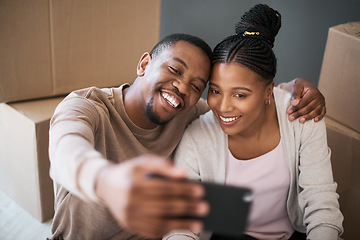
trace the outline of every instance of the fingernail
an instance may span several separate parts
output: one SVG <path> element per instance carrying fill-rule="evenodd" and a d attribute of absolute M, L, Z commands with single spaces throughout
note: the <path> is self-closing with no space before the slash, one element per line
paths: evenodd
<path fill-rule="evenodd" d="M 295 106 L 299 103 L 299 99 L 293 99 L 291 103 L 292 103 L 293 106 Z"/>
<path fill-rule="evenodd" d="M 299 119 L 300 123 L 304 123 L 305 121 L 305 117 L 304 119 L 303 117 Z"/>
<path fill-rule="evenodd" d="M 198 233 L 202 231 L 203 229 L 203 224 L 200 222 L 196 222 L 192 224 L 190 228 L 191 231 L 195 233 Z"/>
<path fill-rule="evenodd" d="M 295 119 L 295 117 L 294 116 L 290 116 L 289 119 L 290 121 L 294 121 Z"/>
<path fill-rule="evenodd" d="M 197 209 L 197 213 L 202 216 L 204 216 L 208 214 L 210 210 L 209 204 L 205 203 L 207 202 L 203 202 L 200 204 L 199 205 Z"/>
<path fill-rule="evenodd" d="M 197 197 L 203 197 L 205 195 L 205 191 L 204 187 L 203 187 L 200 185 L 199 185 L 195 187 L 194 190 L 194 195 Z"/>

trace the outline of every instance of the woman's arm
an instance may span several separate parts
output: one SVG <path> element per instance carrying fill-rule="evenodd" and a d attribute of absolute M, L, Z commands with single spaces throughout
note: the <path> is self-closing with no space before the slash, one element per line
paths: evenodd
<path fill-rule="evenodd" d="M 338 239 L 338 237 L 343 231 L 342 225 L 343 217 L 339 209 L 338 196 L 336 192 L 337 184 L 334 182 L 330 158 L 331 152 L 327 145 L 326 134 L 326 129 L 324 119 L 317 123 L 311 122 L 306 122 L 303 126 L 301 134 L 301 142 L 299 154 L 299 185 L 300 189 L 299 200 L 299 204 L 304 213 L 304 225 L 307 229 L 307 234 L 309 239 Z"/>
<path fill-rule="evenodd" d="M 185 169 L 187 173 L 187 178 L 199 181 L 201 180 L 201 176 L 200 176 L 198 164 L 196 158 L 196 154 L 192 137 L 192 126 L 190 126 L 185 132 L 175 152 L 174 157 L 175 165 Z M 175 230 L 163 237 L 163 240 L 199 240 L 199 236 L 191 231 L 182 229 L 183 230 Z"/>

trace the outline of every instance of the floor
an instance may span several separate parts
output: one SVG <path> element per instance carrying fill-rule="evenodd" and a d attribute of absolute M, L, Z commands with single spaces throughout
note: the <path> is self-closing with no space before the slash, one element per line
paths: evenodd
<path fill-rule="evenodd" d="M 44 223 L 42 223 L 32 216 L 22 208 L 8 196 L 0 190 L 0 240 L 44 240 L 50 235 L 51 231 L 51 220 Z"/>

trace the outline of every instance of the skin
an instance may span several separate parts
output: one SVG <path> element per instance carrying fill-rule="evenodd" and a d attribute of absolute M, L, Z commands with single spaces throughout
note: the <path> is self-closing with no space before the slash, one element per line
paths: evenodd
<path fill-rule="evenodd" d="M 148 238 L 158 238 L 175 229 L 189 229 L 194 232 L 199 232 L 204 228 L 201 221 L 193 219 L 180 219 L 180 215 L 189 215 L 201 217 L 209 213 L 209 205 L 203 200 L 204 190 L 201 185 L 177 180 L 186 179 L 186 172 L 176 167 L 167 159 L 152 155 L 143 155 L 118 164 L 112 164 L 100 170 L 97 177 L 95 191 L 100 200 L 105 204 L 113 216 L 121 226 L 130 231 Z M 137 66 L 137 77 L 132 85 L 124 91 L 124 102 L 126 111 L 131 120 L 138 126 L 144 129 L 154 129 L 160 124 L 165 124 L 174 117 L 188 111 L 196 104 L 205 88 L 211 69 L 210 59 L 197 47 L 184 41 L 180 41 L 152 59 L 149 53 L 144 53 Z M 150 173 L 162 175 L 173 181 L 166 181 L 147 177 Z M 308 99 L 308 97 L 304 97 L 300 103 Z"/>
<path fill-rule="evenodd" d="M 147 129 L 155 128 L 157 125 L 147 117 L 145 110 L 153 100 L 152 110 L 157 115 L 159 123 L 165 124 L 175 116 L 189 111 L 198 101 L 207 84 L 211 67 L 210 62 L 206 55 L 198 48 L 187 42 L 181 41 L 173 46 L 171 50 L 166 50 L 154 59 L 151 58 L 149 53 L 145 53 L 141 58 L 137 68 L 138 78 L 125 94 L 125 108 L 130 118 L 140 127 Z M 167 94 L 179 106 L 175 107 L 164 98 L 163 94 Z M 136 90 L 141 88 L 141 92 Z"/>
<path fill-rule="evenodd" d="M 308 80 L 303 78 L 297 78 L 287 83 L 282 83 L 277 86 L 288 91 L 292 93 L 292 98 L 291 105 L 287 112 L 289 115 L 289 120 L 293 121 L 299 118 L 299 122 L 303 123 L 313 118 L 315 122 L 320 121 L 324 116 L 326 112 L 325 99 L 317 87 Z"/>
<path fill-rule="evenodd" d="M 230 150 L 236 158 L 245 160 L 257 157 L 274 149 L 280 141 L 280 133 L 272 91 L 274 85 L 274 81 L 267 85 L 260 75 L 238 63 L 232 62 L 225 64 L 216 64 L 213 68 L 212 77 L 209 84 L 208 103 L 218 120 L 223 131 L 229 135 L 229 146 Z"/>
<path fill-rule="evenodd" d="M 173 180 L 186 179 L 186 174 L 184 170 L 176 168 L 167 160 L 156 156 L 147 155 L 138 157 L 127 162 L 107 167 L 100 171 L 96 187 L 97 195 L 108 207 L 119 224 L 131 232 L 135 232 L 146 237 L 155 238 L 162 236 L 174 229 L 190 229 L 195 232 L 201 231 L 203 227 L 202 222 L 198 220 L 180 219 L 179 215 L 189 215 L 201 217 L 207 214 L 209 210 L 208 204 L 203 200 L 204 190 L 202 185 L 180 181 L 166 181 L 159 179 L 151 179 L 147 177 L 149 173 L 159 174 Z M 157 116 L 157 120 L 163 124 L 167 122 L 175 116 L 187 112 L 196 104 L 205 88 L 209 77 L 211 65 L 207 56 L 197 47 L 184 41 L 180 41 L 153 59 L 146 53 L 142 56 L 137 67 L 138 76 L 134 83 L 126 90 L 124 100 L 127 113 L 134 123 L 145 130 L 154 128 L 159 125 L 151 121 L 146 113 L 151 104 L 151 110 Z M 166 99 L 171 99 L 172 104 Z"/>

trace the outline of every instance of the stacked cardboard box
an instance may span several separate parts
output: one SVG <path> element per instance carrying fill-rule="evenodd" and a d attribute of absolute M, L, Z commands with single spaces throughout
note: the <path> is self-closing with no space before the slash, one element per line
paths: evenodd
<path fill-rule="evenodd" d="M 92 1 L 84 0 L 74 1 L 70 0 L 58 1 L 41 0 L 19 1 L 4 0 L 0 2 L 0 27 L 1 31 L 0 46 L 1 51 L 0 60 L 0 102 L 11 102 L 66 94 L 72 90 L 92 86 L 104 87 L 117 86 L 122 83 L 131 81 L 135 78 L 137 62 L 144 51 L 149 51 L 158 40 L 160 15 L 160 0 L 152 0 Z"/>
<path fill-rule="evenodd" d="M 52 181 L 49 176 L 49 169 L 50 163 L 48 159 L 48 141 L 49 121 L 57 105 L 63 98 L 60 97 L 43 100 L 22 102 L 10 104 L 0 103 L 0 131 L 1 135 L 0 142 L 0 189 L 5 192 L 14 199 L 25 209 L 40 221 L 44 221 L 52 217 L 54 211 L 53 202 L 54 202 Z"/>
<path fill-rule="evenodd" d="M 332 162 L 335 181 L 338 183 L 338 192 L 340 196 L 340 206 L 345 218 L 343 239 L 357 239 L 360 235 L 360 131 L 360 101 L 359 97 L 360 87 L 360 22 L 349 22 L 349 23 L 336 26 L 330 27 L 319 82 L 319 88 L 326 98 L 327 116 L 325 120 L 327 128 L 328 140 L 328 144 L 332 151 Z"/>
<path fill-rule="evenodd" d="M 53 214 L 53 198 L 52 183 L 49 176 L 47 149 L 49 120 L 57 104 L 63 98 L 51 98 L 58 96 L 63 96 L 74 90 L 91 86 L 104 87 L 118 86 L 125 82 L 131 83 L 136 76 L 136 65 L 144 51 L 149 51 L 158 42 L 160 25 L 160 8 L 161 0 L 137 0 L 107 1 L 84 0 L 74 1 L 70 0 L 56 1 L 43 0 L 17 1 L 5 0 L 0 2 L 0 104 L 0 188 L 41 221 L 47 220 Z"/>

